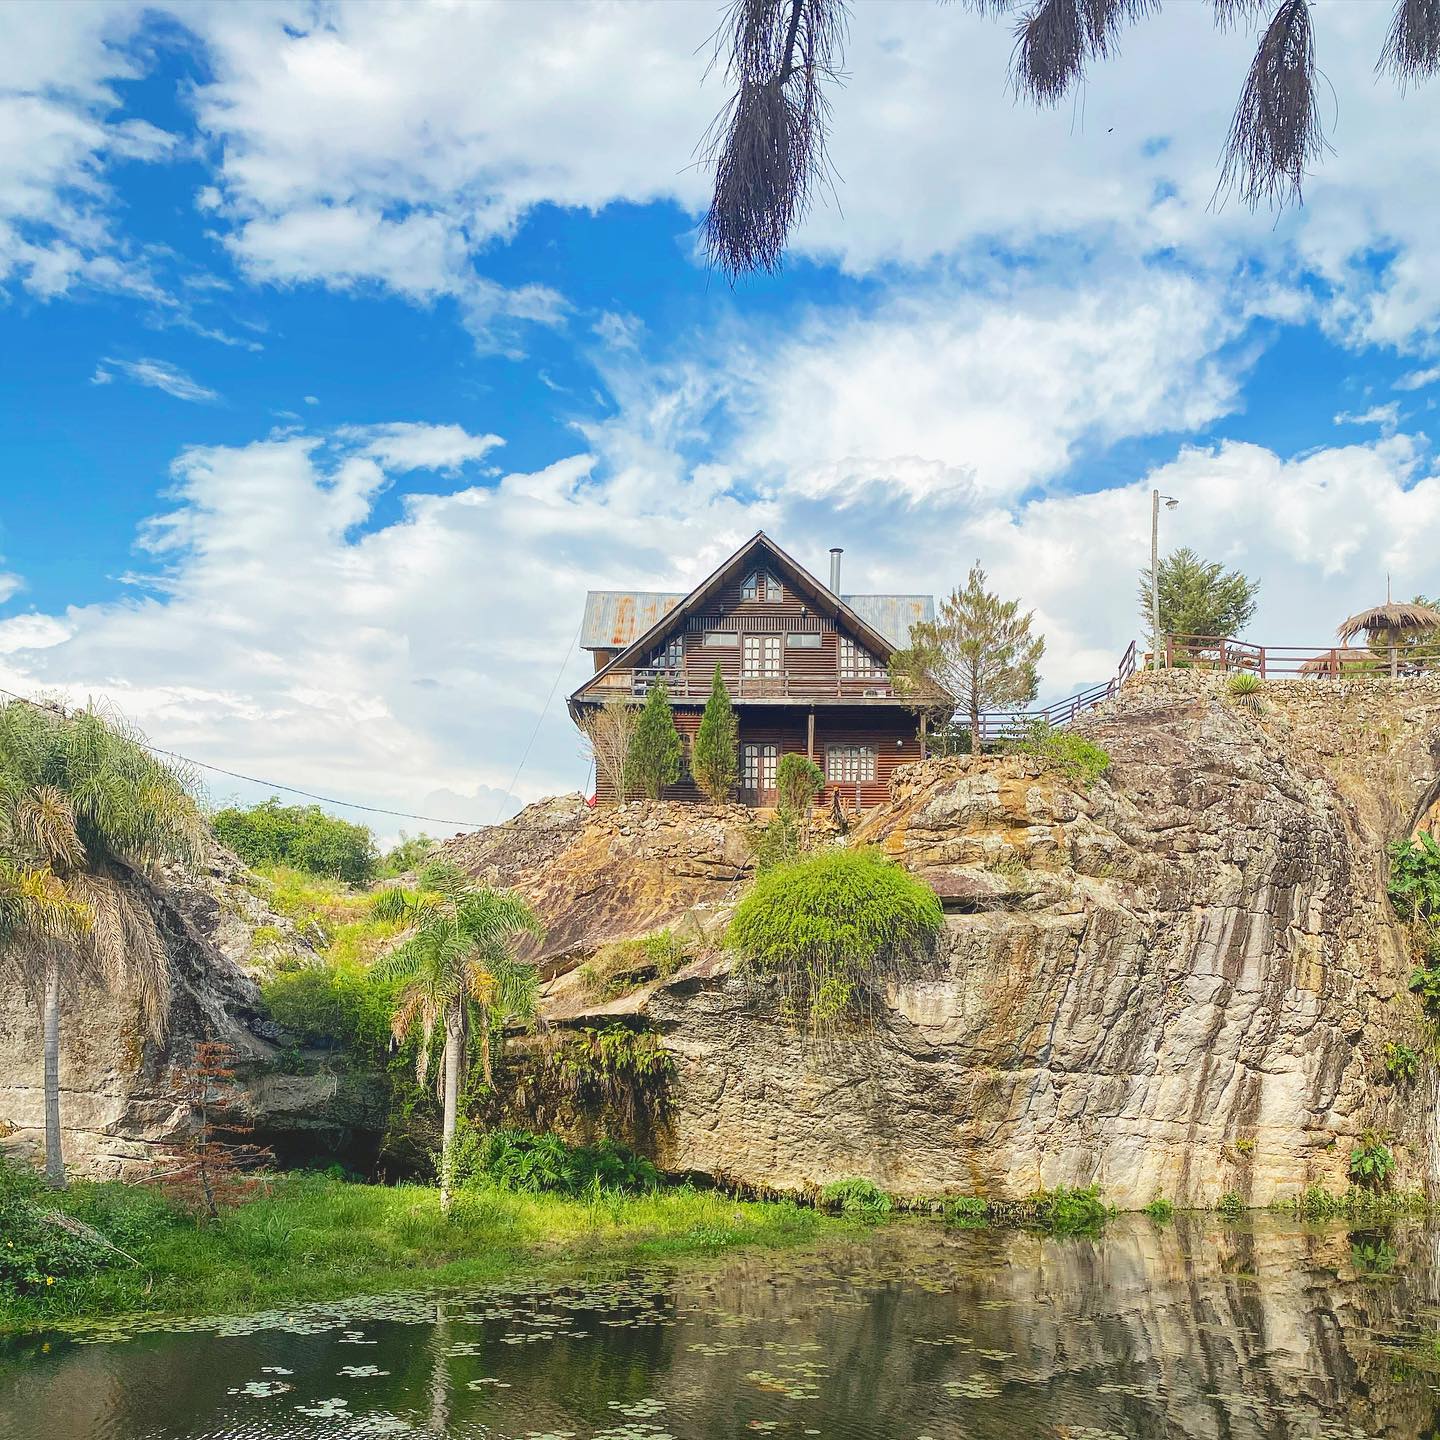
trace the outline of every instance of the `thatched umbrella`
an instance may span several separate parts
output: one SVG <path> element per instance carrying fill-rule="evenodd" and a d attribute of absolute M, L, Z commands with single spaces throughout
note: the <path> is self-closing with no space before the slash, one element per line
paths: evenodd
<path fill-rule="evenodd" d="M 1298 673 L 1305 676 L 1341 674 L 1347 669 L 1373 660 L 1373 652 L 1362 648 L 1343 647 L 1334 649 L 1305 661 L 1300 665 Z"/>
<path fill-rule="evenodd" d="M 1440 631 L 1440 610 L 1427 605 L 1396 603 L 1388 601 L 1384 604 L 1362 611 L 1346 619 L 1337 630 L 1337 637 L 1347 643 L 1363 632 L 1371 644 L 1378 642 L 1388 646 L 1392 679 L 1398 672 L 1398 648 L 1402 640 L 1430 632 Z"/>

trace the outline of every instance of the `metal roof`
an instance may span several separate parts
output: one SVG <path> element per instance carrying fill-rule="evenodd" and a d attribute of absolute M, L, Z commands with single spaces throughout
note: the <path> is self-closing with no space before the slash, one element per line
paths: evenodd
<path fill-rule="evenodd" d="M 589 591 L 587 595 L 579 645 L 586 649 L 606 649 L 626 647 L 651 628 L 686 596 L 682 593 L 627 591 Z"/>
<path fill-rule="evenodd" d="M 932 622 L 935 617 L 934 597 L 927 595 L 876 594 L 865 595 L 844 594 L 840 599 L 867 624 L 886 638 L 897 648 L 904 649 L 910 645 L 910 629 L 915 623 Z"/>

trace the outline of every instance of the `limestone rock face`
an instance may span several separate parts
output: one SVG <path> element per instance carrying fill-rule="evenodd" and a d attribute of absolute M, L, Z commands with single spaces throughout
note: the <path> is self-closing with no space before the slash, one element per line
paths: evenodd
<path fill-rule="evenodd" d="M 530 806 L 506 824 L 445 843 L 445 856 L 490 884 L 513 888 L 533 906 L 547 927 L 545 939 L 528 945 L 527 953 L 550 974 L 569 967 L 609 940 L 646 934 L 677 922 L 685 914 L 718 905 L 733 897 L 750 871 L 749 835 L 754 825 L 754 813 L 745 807 L 636 802 L 605 808 L 591 808 L 576 794 Z"/>
<path fill-rule="evenodd" d="M 185 879 L 170 871 L 153 884 L 137 878 L 134 883 L 158 922 L 170 960 L 171 978 L 166 1033 L 160 1045 L 146 1039 L 134 997 L 89 989 L 71 998 L 63 1011 L 61 1069 L 63 1137 L 67 1163 L 75 1174 L 109 1178 L 149 1173 L 164 1146 L 185 1136 L 190 1117 L 174 1100 L 169 1079 L 174 1065 L 185 1063 L 200 1039 L 232 1044 L 255 1133 L 245 1138 L 274 1146 L 281 1159 L 291 1161 L 329 1154 L 353 1160 L 376 1147 L 384 1120 L 383 1096 L 375 1082 L 345 1073 L 325 1073 L 322 1057 L 300 1054 L 300 1071 L 289 1071 L 278 1028 L 266 1016 L 250 970 L 258 940 L 270 954 L 278 947 L 301 955 L 311 948 L 290 922 L 270 909 L 245 868 L 234 856 L 217 848 L 201 876 Z M 0 1153 L 31 1159 L 43 1152 L 40 1015 L 30 995 L 0 992 Z"/>
<path fill-rule="evenodd" d="M 1382 1067 L 1385 1042 L 1402 1039 L 1421 1049 L 1419 1009 L 1405 987 L 1412 959 L 1384 895 L 1385 843 L 1404 834 L 1434 806 L 1440 747 L 1440 683 L 1429 681 L 1272 682 L 1259 714 L 1236 705 L 1213 676 L 1143 676 L 1080 728 L 1112 755 L 1111 770 L 1086 793 L 1027 756 L 947 758 L 900 771 L 890 805 L 869 813 L 855 840 L 879 845 L 934 884 L 948 912 L 940 962 L 890 991 L 873 1028 L 821 1043 L 790 1030 L 721 962 L 693 967 L 647 997 L 642 1009 L 678 1057 L 665 1164 L 785 1191 L 862 1174 L 901 1194 L 1021 1196 L 1042 1186 L 1100 1184 L 1111 1202 L 1138 1207 L 1159 1194 L 1183 1204 L 1210 1204 L 1230 1190 L 1259 1206 L 1313 1183 L 1344 1190 L 1351 1147 L 1365 1129 L 1390 1132 L 1403 1186 L 1437 1187 L 1436 1082 L 1432 1066 L 1411 1087 L 1390 1084 Z"/>

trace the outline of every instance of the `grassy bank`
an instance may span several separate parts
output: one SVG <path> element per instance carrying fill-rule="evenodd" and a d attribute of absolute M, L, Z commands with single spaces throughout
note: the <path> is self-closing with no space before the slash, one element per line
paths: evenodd
<path fill-rule="evenodd" d="M 824 1215 L 787 1202 L 740 1202 L 716 1192 L 679 1188 L 634 1197 L 602 1192 L 589 1200 L 485 1188 L 463 1192 L 449 1221 L 441 1217 L 435 1188 L 352 1184 L 316 1176 L 290 1175 L 276 1179 L 269 1194 L 201 1226 L 129 1187 L 76 1184 L 62 1199 L 63 1208 L 84 1219 L 109 1219 L 106 1231 L 134 1258 L 95 1272 L 32 1285 L 20 1296 L 0 1294 L 0 1334 L 64 1326 L 67 1322 L 130 1314 L 211 1314 L 268 1308 L 277 1304 L 378 1291 L 471 1284 L 542 1266 L 708 1252 L 739 1245 L 779 1245 L 808 1241 L 854 1228 L 859 1220 Z M 116 1226 L 115 1211 L 128 1207 L 128 1219 Z"/>

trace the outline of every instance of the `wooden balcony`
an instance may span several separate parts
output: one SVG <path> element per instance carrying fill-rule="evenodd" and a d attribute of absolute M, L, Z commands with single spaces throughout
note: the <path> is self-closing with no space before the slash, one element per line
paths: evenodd
<path fill-rule="evenodd" d="M 804 703 L 857 704 L 894 702 L 895 696 L 888 677 L 883 672 L 869 678 L 828 676 L 800 670 L 758 675 L 741 674 L 724 676 L 732 701 L 739 703 Z M 588 695 L 598 698 L 613 696 L 644 698 L 653 684 L 663 681 L 671 701 L 703 703 L 709 696 L 713 679 L 713 671 L 702 676 L 681 670 L 644 668 L 613 672 L 591 686 Z"/>

